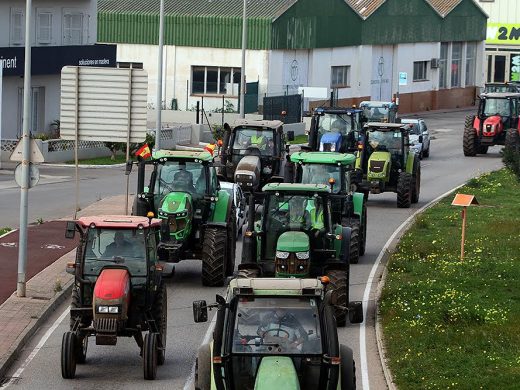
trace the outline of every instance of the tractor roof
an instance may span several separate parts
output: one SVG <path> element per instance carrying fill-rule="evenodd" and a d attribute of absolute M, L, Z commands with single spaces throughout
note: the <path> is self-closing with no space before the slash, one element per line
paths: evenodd
<path fill-rule="evenodd" d="M 260 127 L 270 129 L 275 129 L 279 127 L 283 126 L 283 122 L 282 122 L 278 120 L 260 120 L 240 119 L 236 119 L 233 125 L 235 127 Z"/>
<path fill-rule="evenodd" d="M 234 278 L 229 283 L 229 290 L 233 292 L 233 294 L 238 295 L 244 294 L 245 295 L 291 295 L 300 296 L 305 295 L 312 296 L 321 295 L 324 287 L 319 279 L 301 278 Z"/>
<path fill-rule="evenodd" d="M 346 114 L 348 115 L 354 113 L 360 113 L 364 111 L 360 109 L 352 107 L 353 108 L 339 107 L 319 107 L 314 109 L 314 114 Z"/>
<path fill-rule="evenodd" d="M 188 160 L 198 159 L 204 161 L 213 161 L 213 156 L 209 152 L 205 151 L 176 151 L 170 150 L 163 149 L 153 152 L 153 159 L 158 160 L 156 159 L 165 158 L 169 160 L 184 159 L 190 159 Z"/>
<path fill-rule="evenodd" d="M 365 128 L 369 130 L 388 131 L 405 130 L 409 129 L 409 124 L 395 123 L 371 122 L 369 122 L 365 124 Z"/>
<path fill-rule="evenodd" d="M 513 98 L 520 99 L 520 93 L 512 92 L 491 92 L 487 93 L 484 93 L 479 96 L 482 98 L 491 98 L 500 99 Z"/>
<path fill-rule="evenodd" d="M 362 101 L 359 106 L 362 107 L 395 107 L 397 106 L 395 102 L 389 101 Z"/>
<path fill-rule="evenodd" d="M 324 193 L 330 193 L 330 186 L 323 184 L 308 184 L 286 183 L 269 183 L 262 188 L 262 191 L 267 191 L 272 192 L 276 191 L 293 192 L 308 192 L 317 193 L 315 192 Z"/>
<path fill-rule="evenodd" d="M 130 229 L 134 229 L 139 228 L 140 225 L 145 228 L 149 226 L 149 220 L 147 217 L 139 216 L 113 215 L 102 215 L 100 216 L 94 216 L 82 217 L 77 220 L 77 223 L 84 228 L 88 227 L 94 224 L 96 228 Z M 152 227 L 160 226 L 162 220 L 153 218 L 150 223 Z"/>
<path fill-rule="evenodd" d="M 295 152 L 290 157 L 292 162 L 300 162 L 306 164 L 332 164 L 351 165 L 355 163 L 356 157 L 354 154 L 345 153 L 329 152 Z"/>

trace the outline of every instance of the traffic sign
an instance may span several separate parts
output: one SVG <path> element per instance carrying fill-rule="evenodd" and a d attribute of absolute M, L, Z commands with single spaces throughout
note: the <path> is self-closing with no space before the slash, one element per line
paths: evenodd
<path fill-rule="evenodd" d="M 400 86 L 404 86 L 407 85 L 407 72 L 399 72 L 399 84 Z"/>
<path fill-rule="evenodd" d="M 30 163 L 29 164 L 29 188 L 31 188 L 37 185 L 39 181 L 40 177 L 39 170 L 34 164 Z M 17 184 L 21 187 L 23 187 L 22 172 L 22 164 L 18 164 L 15 169 L 15 180 Z"/>

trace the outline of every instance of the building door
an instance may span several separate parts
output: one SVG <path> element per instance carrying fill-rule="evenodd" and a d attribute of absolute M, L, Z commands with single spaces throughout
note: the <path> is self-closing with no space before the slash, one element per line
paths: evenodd
<path fill-rule="evenodd" d="M 500 54 L 491 54 L 487 56 L 487 82 L 492 82 L 501 83 L 505 82 L 508 78 L 506 78 L 506 67 L 507 59 L 506 55 Z"/>
<path fill-rule="evenodd" d="M 391 101 L 392 97 L 392 76 L 393 68 L 392 70 L 393 58 L 393 46 L 373 46 L 372 63 L 371 90 L 371 100 L 382 101 Z"/>

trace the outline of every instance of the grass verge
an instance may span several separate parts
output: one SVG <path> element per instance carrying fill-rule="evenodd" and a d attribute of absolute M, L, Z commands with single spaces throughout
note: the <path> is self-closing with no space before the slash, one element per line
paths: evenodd
<path fill-rule="evenodd" d="M 302 135 L 297 135 L 294 140 L 289 142 L 289 144 L 301 144 L 308 143 L 308 136 L 304 134 Z"/>
<path fill-rule="evenodd" d="M 380 311 L 387 354 L 396 385 L 400 389 L 514 389 L 520 382 L 520 287 L 520 203 L 518 199 L 520 183 L 510 171 L 504 169 L 471 180 L 457 192 L 475 195 L 481 206 L 469 208 L 466 235 L 465 260 L 460 262 L 461 208 L 451 206 L 452 195 L 424 212 L 401 240 L 388 265 L 388 277 L 383 291 Z"/>
<path fill-rule="evenodd" d="M 110 165 L 124 163 L 126 162 L 126 156 L 122 155 L 116 155 L 116 156 L 115 160 L 112 160 L 110 156 L 79 160 L 78 163 L 82 165 Z M 66 164 L 75 164 L 75 161 L 67 161 Z"/>
<path fill-rule="evenodd" d="M 0 228 L 0 236 L 1 236 L 6 233 L 12 230 L 12 229 L 8 227 L 3 227 L 5 228 Z"/>

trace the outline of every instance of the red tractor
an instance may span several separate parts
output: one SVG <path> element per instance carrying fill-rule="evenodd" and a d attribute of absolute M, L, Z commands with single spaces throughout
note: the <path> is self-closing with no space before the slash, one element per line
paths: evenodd
<path fill-rule="evenodd" d="M 89 337 L 95 337 L 96 345 L 116 345 L 118 337 L 134 337 L 139 347 L 143 359 L 144 379 L 155 379 L 158 365 L 163 365 L 165 358 L 167 315 L 167 302 L 166 287 L 162 280 L 162 266 L 158 260 L 156 251 L 161 222 L 150 213 L 149 217 L 127 216 L 108 216 L 84 217 L 67 223 L 66 238 L 73 238 L 77 230 L 80 235 L 80 241 L 77 249 L 75 262 L 67 263 L 67 272 L 75 275 L 70 313 L 70 330 L 63 334 L 61 352 L 61 369 L 63 378 L 70 379 L 75 378 L 76 364 L 85 363 Z"/>
<path fill-rule="evenodd" d="M 463 150 L 465 156 L 474 156 L 478 154 L 486 154 L 489 146 L 500 145 L 506 145 L 506 147 L 513 147 L 518 143 L 519 137 L 519 123 L 518 116 L 520 100 L 520 93 L 502 92 L 485 93 L 480 96 L 480 101 L 477 116 L 467 116 L 466 118 L 463 139 Z"/>

